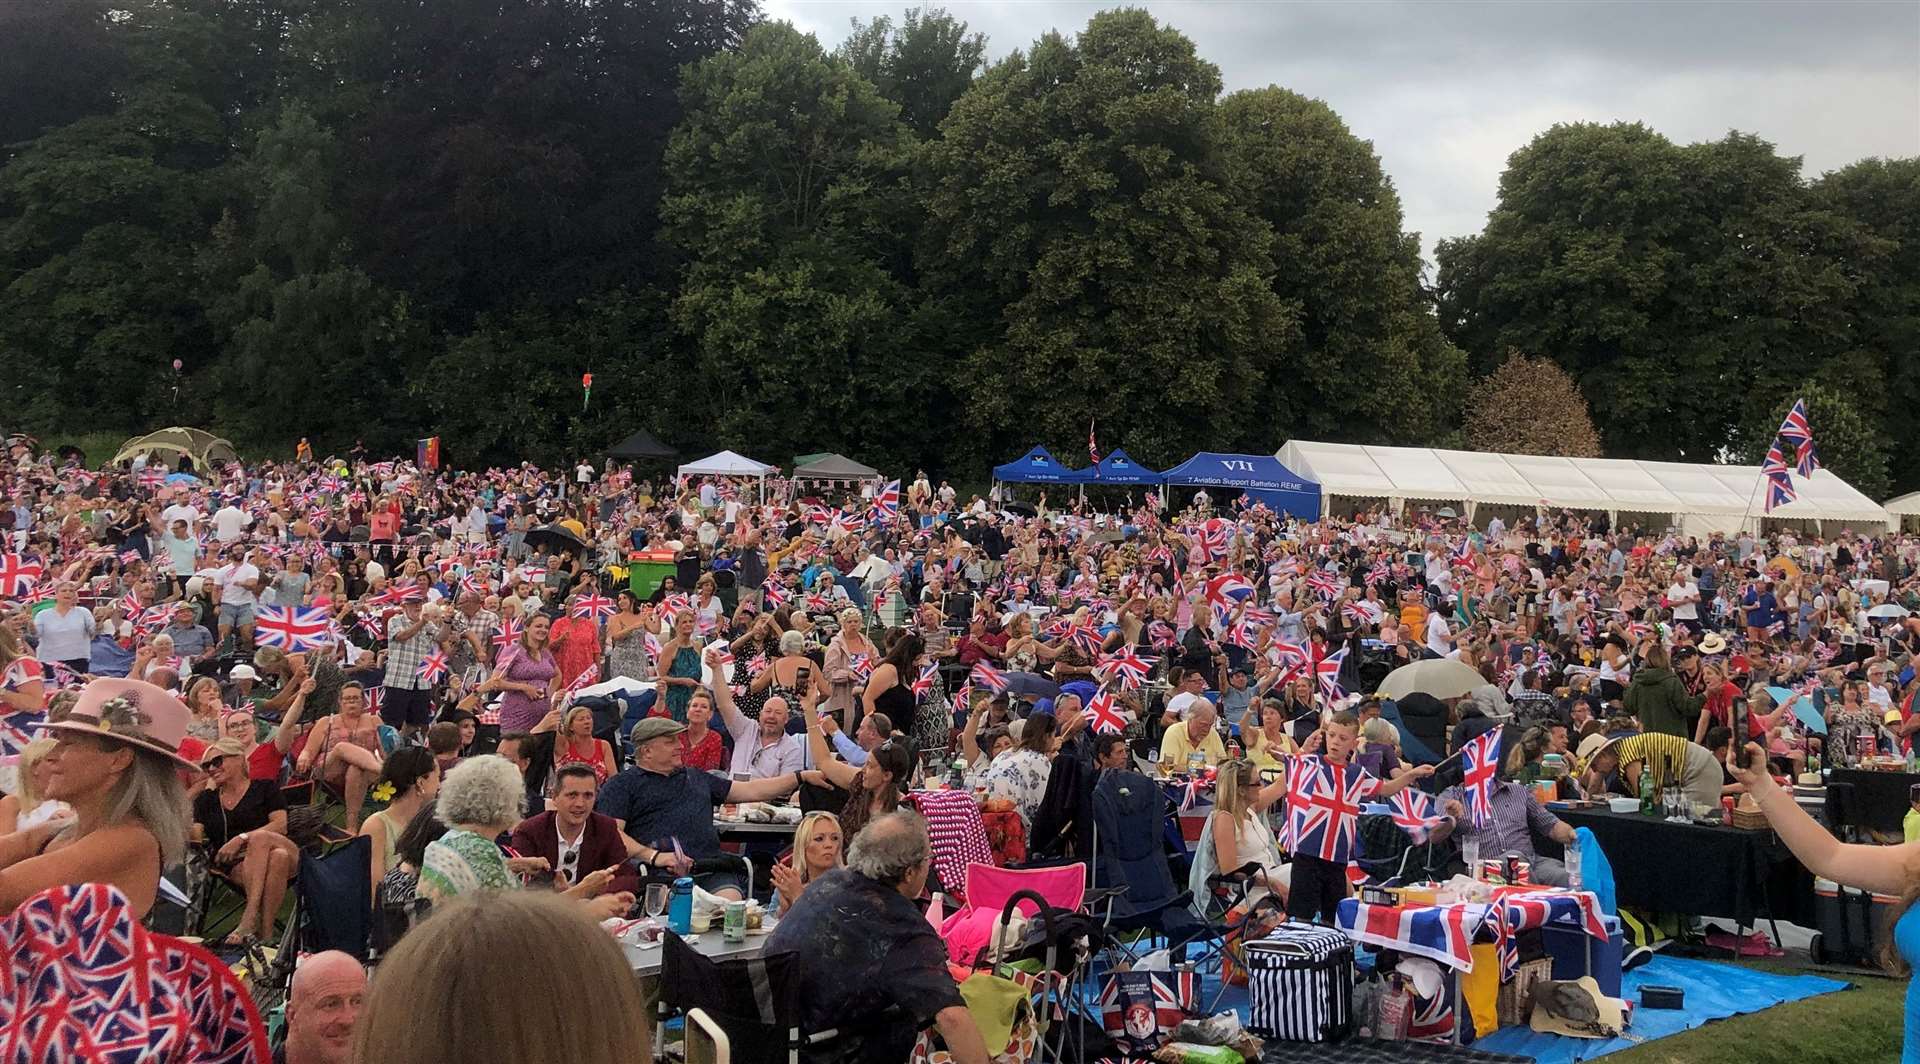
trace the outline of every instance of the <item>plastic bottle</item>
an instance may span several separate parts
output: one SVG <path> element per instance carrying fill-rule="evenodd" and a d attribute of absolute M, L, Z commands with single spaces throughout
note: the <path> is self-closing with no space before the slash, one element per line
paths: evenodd
<path fill-rule="evenodd" d="M 948 781 L 949 788 L 955 790 L 965 790 L 965 782 L 966 763 L 964 757 L 956 757 L 952 763 Z"/>
<path fill-rule="evenodd" d="M 1583 891 L 1582 864 L 1582 852 L 1577 840 L 1565 848 L 1563 863 L 1568 879 L 1569 889 L 1573 891 Z"/>
<path fill-rule="evenodd" d="M 1653 815 L 1655 808 L 1653 783 L 1649 766 L 1643 766 L 1639 777 L 1640 811 L 1643 815 Z"/>
<path fill-rule="evenodd" d="M 684 936 L 691 932 L 693 879 L 684 876 L 675 879 L 672 884 L 668 915 L 669 929 L 675 933 Z"/>

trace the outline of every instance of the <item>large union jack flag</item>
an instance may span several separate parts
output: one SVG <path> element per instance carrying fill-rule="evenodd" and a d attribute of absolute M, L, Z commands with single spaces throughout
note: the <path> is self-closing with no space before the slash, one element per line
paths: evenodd
<path fill-rule="evenodd" d="M 1204 590 L 1205 600 L 1217 617 L 1223 620 L 1230 616 L 1236 606 L 1250 598 L 1256 590 L 1237 573 L 1227 573 L 1208 580 Z"/>
<path fill-rule="evenodd" d="M 1339 674 L 1349 650 L 1343 647 L 1339 652 L 1328 655 L 1316 664 L 1315 671 L 1320 693 L 1330 702 L 1335 701 L 1345 696 L 1344 688 L 1339 684 Z"/>
<path fill-rule="evenodd" d="M 1374 905 L 1348 900 L 1338 906 L 1336 921 L 1341 929 L 1360 942 L 1427 958 L 1460 970 L 1472 968 L 1471 940 L 1487 917 L 1489 906 L 1473 903 L 1441 907 Z"/>
<path fill-rule="evenodd" d="M 1407 787 L 1391 796 L 1388 802 L 1394 823 L 1406 831 L 1416 844 L 1424 844 L 1433 828 L 1445 818 L 1435 814 L 1433 799 L 1429 795 L 1412 787 Z"/>
<path fill-rule="evenodd" d="M 1005 691 L 1009 683 L 1006 673 L 983 660 L 975 664 L 970 671 L 970 680 L 997 693 Z"/>
<path fill-rule="evenodd" d="M 1462 791 L 1472 824 L 1478 830 L 1491 822 L 1493 815 L 1493 791 L 1496 783 L 1502 732 L 1496 727 L 1469 741 L 1461 750 L 1463 772 Z"/>
<path fill-rule="evenodd" d="M 1148 678 L 1154 658 L 1143 658 L 1130 646 L 1124 646 L 1111 654 L 1101 656 L 1096 665 L 1096 672 L 1108 680 L 1118 682 L 1124 690 L 1135 690 Z"/>
<path fill-rule="evenodd" d="M 898 518 L 901 490 L 901 482 L 897 479 L 886 483 L 875 496 L 874 505 L 876 517 L 883 522 L 892 522 Z"/>
<path fill-rule="evenodd" d="M 256 642 L 262 646 L 276 647 L 292 653 L 324 647 L 332 642 L 333 626 L 325 607 L 295 607 L 263 606 L 258 609 L 255 622 Z"/>
<path fill-rule="evenodd" d="M 1317 755 L 1300 755 L 1289 759 L 1285 845 L 1292 853 L 1311 855 L 1338 865 L 1345 865 L 1354 849 L 1360 806 L 1377 791 L 1380 781 L 1354 764 L 1337 765 Z"/>
<path fill-rule="evenodd" d="M 40 563 L 31 561 L 16 553 L 0 554 L 0 598 L 21 598 L 27 595 L 39 581 L 44 571 Z"/>
<path fill-rule="evenodd" d="M 1123 715 L 1118 711 L 1113 694 L 1103 688 L 1087 704 L 1086 708 L 1089 716 L 1091 730 L 1097 733 L 1115 733 L 1124 732 L 1127 723 Z"/>

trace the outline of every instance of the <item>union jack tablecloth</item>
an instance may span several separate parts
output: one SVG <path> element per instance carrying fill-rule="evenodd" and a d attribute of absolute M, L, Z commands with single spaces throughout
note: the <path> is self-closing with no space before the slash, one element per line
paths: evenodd
<path fill-rule="evenodd" d="M 1472 969 L 1471 940 L 1491 914 L 1492 905 L 1465 903 L 1442 906 L 1398 906 L 1365 904 L 1353 897 L 1338 902 L 1337 925 L 1358 942 L 1427 958 L 1461 971 Z"/>

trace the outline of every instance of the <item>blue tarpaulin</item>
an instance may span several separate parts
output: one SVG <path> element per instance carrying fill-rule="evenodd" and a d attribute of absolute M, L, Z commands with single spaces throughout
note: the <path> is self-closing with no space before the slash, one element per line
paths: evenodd
<path fill-rule="evenodd" d="M 1163 483 L 1164 475 L 1141 466 L 1129 457 L 1123 449 L 1117 448 L 1110 452 L 1088 471 L 1093 475 L 1084 482 L 1096 484 L 1139 485 Z"/>
<path fill-rule="evenodd" d="M 1308 519 L 1318 519 L 1321 511 L 1321 485 L 1293 472 L 1271 455 L 1232 454 L 1202 452 L 1162 474 L 1169 485 L 1193 485 L 1243 490 L 1253 500 L 1262 502 L 1275 511 Z"/>
<path fill-rule="evenodd" d="M 1780 975 L 1722 963 L 1657 955 L 1650 963 L 1623 976 L 1622 995 L 1637 1002 L 1640 988 L 1649 985 L 1677 986 L 1685 992 L 1684 1010 L 1635 1009 L 1629 1029 L 1634 1039 L 1584 1039 L 1534 1032 L 1528 1027 L 1503 1028 L 1473 1043 L 1474 1049 L 1532 1057 L 1540 1064 L 1573 1064 L 1701 1026 L 1709 1022 L 1847 988 L 1846 983 L 1813 975 Z"/>
<path fill-rule="evenodd" d="M 994 468 L 993 475 L 996 480 L 1012 483 L 1057 483 L 1076 484 L 1090 482 L 1086 471 L 1069 469 L 1058 461 L 1043 446 L 1035 446 L 1025 455 L 1014 461 Z"/>

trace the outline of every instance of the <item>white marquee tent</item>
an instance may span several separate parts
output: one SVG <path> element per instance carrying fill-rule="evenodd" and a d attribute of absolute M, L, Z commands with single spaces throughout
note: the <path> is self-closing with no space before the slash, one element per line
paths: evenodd
<path fill-rule="evenodd" d="M 1821 469 L 1811 478 L 1793 477 L 1798 499 L 1767 514 L 1764 509 L 1764 486 L 1758 466 L 1707 465 L 1612 459 L 1587 459 L 1294 441 L 1287 443 L 1276 455 L 1285 466 L 1322 484 L 1323 508 L 1340 499 L 1384 499 L 1396 508 L 1409 501 L 1463 506 L 1470 516 L 1481 505 L 1545 509 L 1577 509 L 1607 512 L 1614 521 L 1622 514 L 1665 516 L 1691 534 L 1753 528 L 1764 518 L 1884 528 L 1890 518 L 1886 510 L 1831 472 Z"/>

